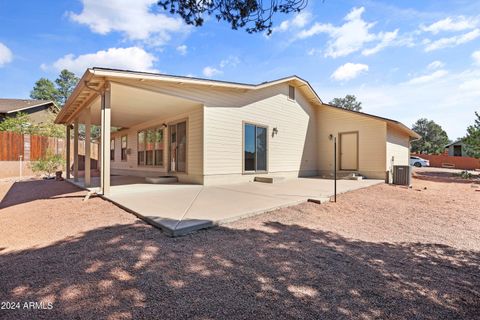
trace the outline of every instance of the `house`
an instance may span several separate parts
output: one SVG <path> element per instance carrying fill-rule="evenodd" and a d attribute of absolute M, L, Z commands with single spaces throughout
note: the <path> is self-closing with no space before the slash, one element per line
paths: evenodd
<path fill-rule="evenodd" d="M 140 72 L 101 68 L 92 68 L 87 70 L 56 119 L 56 123 L 67 125 L 67 135 L 70 136 L 73 123 L 74 141 L 78 141 L 78 125 L 85 124 L 87 128 L 93 124 L 102 125 L 100 168 L 100 185 L 102 194 L 108 194 L 110 186 L 110 174 L 148 177 L 173 176 L 183 183 L 214 185 L 251 181 L 256 177 L 304 177 L 330 174 L 334 166 L 334 138 L 338 140 L 337 169 L 346 172 L 356 172 L 369 178 L 384 179 L 394 165 L 409 165 L 410 142 L 420 136 L 398 121 L 363 113 L 338 108 L 324 103 L 308 82 L 296 76 L 292 76 L 259 84 L 249 84 Z M 85 185 L 91 184 L 89 168 L 85 169 Z M 74 176 L 78 177 L 78 164 L 74 165 Z"/>
<path fill-rule="evenodd" d="M 7 117 L 15 117 L 19 113 L 24 113 L 28 115 L 31 122 L 37 124 L 44 122 L 49 120 L 52 114 L 58 113 L 59 109 L 53 101 L 40 100 L 26 99 L 4 99 L 0 98 L 0 122 Z"/>
<path fill-rule="evenodd" d="M 447 145 L 445 147 L 447 155 L 450 156 L 466 157 L 467 155 L 466 153 L 464 144 L 462 139 L 460 139 Z"/>

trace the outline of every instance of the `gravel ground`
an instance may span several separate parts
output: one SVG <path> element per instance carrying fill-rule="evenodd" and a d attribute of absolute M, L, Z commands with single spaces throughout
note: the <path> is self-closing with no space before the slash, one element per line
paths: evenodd
<path fill-rule="evenodd" d="M 478 319 L 480 312 L 480 194 L 468 183 L 415 180 L 413 189 L 380 185 L 340 195 L 337 203 L 318 205 L 307 203 L 236 222 L 227 226 L 203 231 L 188 236 L 172 239 L 111 204 L 98 198 L 82 202 L 85 193 L 64 182 L 46 181 L 31 181 L 7 185 L 0 183 L 0 198 L 5 195 L 0 207 L 0 301 L 21 302 L 20 310 L 0 310 L 0 319 L 171 319 L 343 319 Z M 53 308 L 49 310 L 24 309 L 23 303 L 30 301 L 52 303 Z"/>

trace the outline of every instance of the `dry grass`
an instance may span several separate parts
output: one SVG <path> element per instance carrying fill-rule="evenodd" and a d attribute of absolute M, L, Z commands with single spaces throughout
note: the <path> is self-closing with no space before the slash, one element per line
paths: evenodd
<path fill-rule="evenodd" d="M 40 181 L 17 183 L 10 187 L 0 207 L 0 301 L 40 301 L 53 303 L 53 310 L 0 310 L 0 318 L 11 319 L 78 319 L 183 318 L 207 319 L 214 318 L 240 319 L 339 318 L 441 319 L 478 318 L 480 304 L 480 193 L 466 183 L 445 183 L 415 180 L 413 189 L 380 185 L 341 195 L 337 204 L 318 205 L 304 204 L 236 222 L 228 226 L 204 231 L 185 237 L 172 239 L 109 203 L 97 198 L 82 203 L 83 192 L 64 182 Z"/>

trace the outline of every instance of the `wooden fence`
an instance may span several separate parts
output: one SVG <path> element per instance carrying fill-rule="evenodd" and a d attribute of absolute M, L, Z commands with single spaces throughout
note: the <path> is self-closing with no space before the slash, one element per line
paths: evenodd
<path fill-rule="evenodd" d="M 4 131 L 0 131 L 0 161 L 19 161 L 21 156 L 23 161 L 36 161 L 46 156 L 49 152 L 66 157 L 66 140 L 63 138 L 59 138 L 29 135 L 25 135 L 17 133 Z M 98 160 L 98 144 L 91 142 L 91 159 Z M 84 157 L 85 151 L 85 141 L 79 141 L 79 154 L 81 158 Z M 70 161 L 73 161 L 73 138 L 70 145 Z"/>
<path fill-rule="evenodd" d="M 20 156 L 24 156 L 24 136 L 20 134 L 14 133 L 12 132 L 0 131 L 0 161 L 14 161 L 19 160 Z"/>

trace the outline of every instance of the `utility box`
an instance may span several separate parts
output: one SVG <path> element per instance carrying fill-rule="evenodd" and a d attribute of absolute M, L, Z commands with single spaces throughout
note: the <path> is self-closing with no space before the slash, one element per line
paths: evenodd
<path fill-rule="evenodd" d="M 409 186 L 411 183 L 411 167 L 407 165 L 408 166 L 400 165 L 396 165 L 394 166 L 393 167 L 393 184 L 398 185 L 404 185 Z"/>

